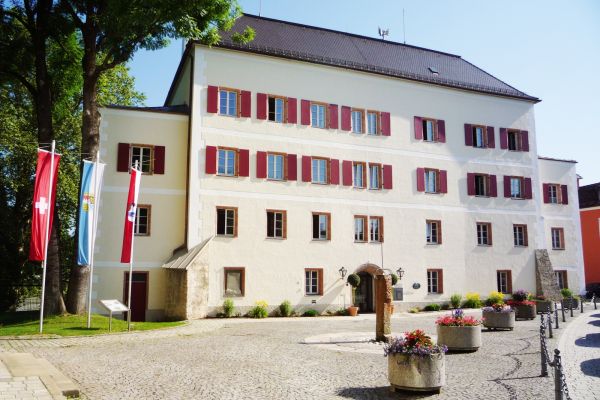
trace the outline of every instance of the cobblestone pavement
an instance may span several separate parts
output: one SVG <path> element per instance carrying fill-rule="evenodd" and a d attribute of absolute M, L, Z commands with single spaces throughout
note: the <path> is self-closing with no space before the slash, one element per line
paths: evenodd
<path fill-rule="evenodd" d="M 360 336 L 375 329 L 374 315 L 358 317 L 336 317 L 253 320 L 238 319 L 192 321 L 188 326 L 162 331 L 82 338 L 47 340 L 0 340 L 0 351 L 27 351 L 46 358 L 79 384 L 84 395 L 91 399 L 411 399 L 426 397 L 404 393 L 390 393 L 387 378 L 387 361 L 379 351 L 349 351 L 305 343 L 305 339 L 326 334 L 337 335 L 349 332 Z M 538 319 L 531 321 L 518 321 L 514 331 L 482 332 L 483 345 L 478 352 L 449 354 L 447 358 L 447 385 L 440 395 L 426 396 L 435 399 L 554 399 L 552 378 L 540 378 L 539 323 Z M 394 333 L 420 328 L 435 335 L 434 319 L 440 314 L 395 315 L 391 322 Z M 549 348 L 556 348 L 555 338 L 549 341 Z M 557 332 L 564 331 L 570 324 L 563 324 Z"/>
<path fill-rule="evenodd" d="M 20 399 L 24 400 L 28 399 L 35 400 L 51 400 L 53 399 L 49 392 L 39 377 L 12 377 L 10 373 L 0 360 L 0 400 L 9 399 Z"/>
<path fill-rule="evenodd" d="M 558 346 L 561 351 L 564 366 L 567 376 L 567 382 L 572 399 L 585 400 L 600 399 L 600 310 L 592 310 L 574 321 L 566 328 L 561 336 Z"/>

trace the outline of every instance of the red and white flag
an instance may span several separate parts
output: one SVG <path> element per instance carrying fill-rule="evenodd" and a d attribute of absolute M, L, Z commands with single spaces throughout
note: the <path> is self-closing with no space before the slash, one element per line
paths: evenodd
<path fill-rule="evenodd" d="M 132 167 L 130 183 L 125 218 L 123 241 L 121 260 L 122 263 L 130 263 L 132 260 L 132 253 L 134 229 L 136 217 L 137 205 L 140 183 L 142 172 Z"/>
<path fill-rule="evenodd" d="M 44 150 L 38 149 L 38 156 L 34 189 L 32 212 L 32 220 L 29 261 L 44 261 L 46 254 L 46 244 L 49 238 L 52 228 L 56 188 L 60 155 L 54 153 L 54 158 L 52 153 Z M 48 221 L 48 232 L 46 232 L 46 225 Z"/>

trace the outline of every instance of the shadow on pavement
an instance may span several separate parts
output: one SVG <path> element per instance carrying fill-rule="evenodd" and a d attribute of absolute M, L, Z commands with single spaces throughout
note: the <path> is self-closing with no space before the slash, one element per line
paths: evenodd
<path fill-rule="evenodd" d="M 600 377 L 600 359 L 594 359 L 590 360 L 587 360 L 581 363 L 580 366 L 582 372 L 587 376 Z"/>
<path fill-rule="evenodd" d="M 363 387 L 349 388 L 338 390 L 337 394 L 342 397 L 346 398 L 359 400 L 378 399 L 422 399 L 431 397 L 433 393 L 416 393 L 399 391 L 401 392 L 391 392 L 389 385 L 383 387 L 367 388 Z"/>
<path fill-rule="evenodd" d="M 600 320 L 593 320 L 589 322 L 588 323 L 595 326 L 600 327 Z"/>
<path fill-rule="evenodd" d="M 591 317 L 598 318 L 600 318 L 600 312 L 599 314 L 595 314 L 591 315 Z"/>
<path fill-rule="evenodd" d="M 578 346 L 587 347 L 600 347 L 600 333 L 594 333 L 592 334 L 588 334 L 584 337 L 575 340 L 575 344 Z"/>

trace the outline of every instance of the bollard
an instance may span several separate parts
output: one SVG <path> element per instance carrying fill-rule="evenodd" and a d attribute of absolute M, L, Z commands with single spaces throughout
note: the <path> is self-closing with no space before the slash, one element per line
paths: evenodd
<path fill-rule="evenodd" d="M 596 298 L 594 293 L 593 298 L 593 302 L 595 311 L 597 309 Z"/>
<path fill-rule="evenodd" d="M 566 322 L 565 313 L 564 307 L 563 304 L 565 304 L 561 302 L 561 306 L 562 320 L 564 324 Z"/>
<path fill-rule="evenodd" d="M 552 313 L 548 312 L 547 317 L 547 322 L 548 328 L 549 338 L 553 338 L 552 321 L 551 314 Z"/>
<path fill-rule="evenodd" d="M 540 344 L 541 366 L 541 375 L 539 376 L 545 377 L 549 376 L 548 375 L 547 362 L 545 355 L 545 346 L 544 339 L 545 341 L 544 335 L 543 314 L 542 315 L 542 323 L 540 326 Z"/>
<path fill-rule="evenodd" d="M 558 311 L 556 304 L 555 302 L 554 312 L 555 316 L 555 329 L 559 329 Z"/>
<path fill-rule="evenodd" d="M 554 369 L 554 374 L 555 396 L 555 400 L 563 400 L 562 379 L 561 359 L 559 350 L 555 348 L 554 355 L 553 365 Z"/>
<path fill-rule="evenodd" d="M 573 314 L 573 298 L 571 298 L 573 297 L 569 298 L 569 303 L 570 315 L 571 317 L 575 316 Z"/>
<path fill-rule="evenodd" d="M 580 301 L 580 313 L 583 313 L 584 309 L 583 311 L 583 298 L 581 298 Z"/>

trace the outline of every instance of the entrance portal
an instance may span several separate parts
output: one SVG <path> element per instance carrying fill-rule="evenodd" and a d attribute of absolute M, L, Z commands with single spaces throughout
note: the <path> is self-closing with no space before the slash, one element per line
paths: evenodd
<path fill-rule="evenodd" d="M 365 271 L 357 273 L 360 278 L 360 285 L 357 287 L 355 301 L 356 299 L 356 306 L 358 306 L 361 313 L 371 313 L 375 311 L 374 302 L 374 291 L 373 278 L 371 274 Z"/>

